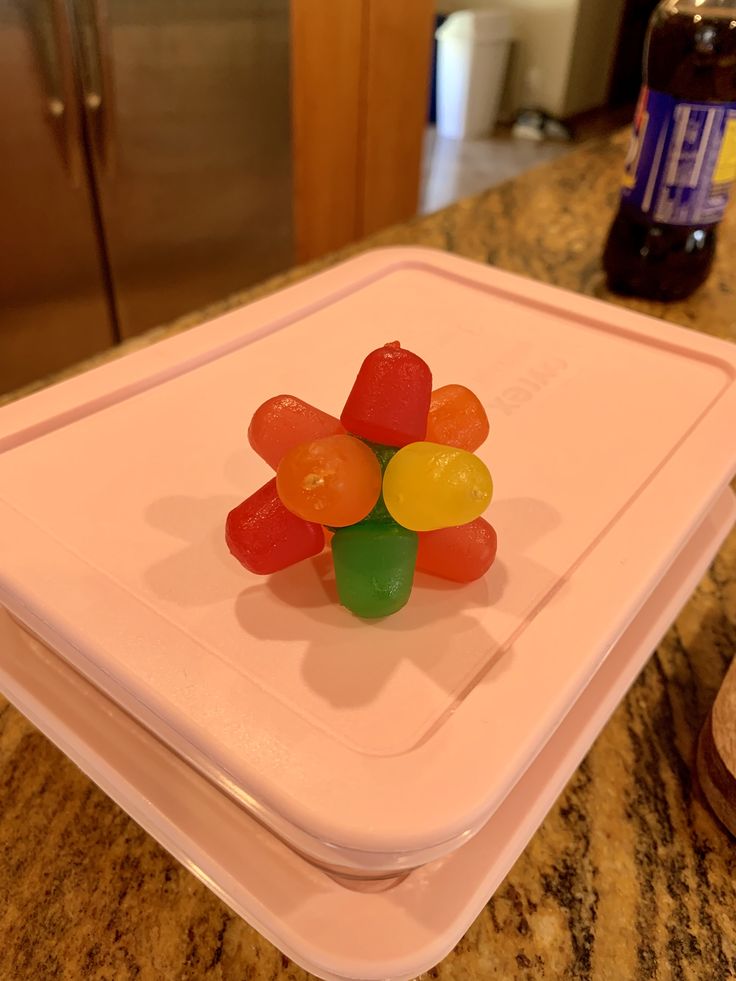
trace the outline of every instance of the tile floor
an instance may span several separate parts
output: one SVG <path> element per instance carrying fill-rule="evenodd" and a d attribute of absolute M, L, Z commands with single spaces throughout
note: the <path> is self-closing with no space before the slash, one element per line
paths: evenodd
<path fill-rule="evenodd" d="M 426 129 L 419 211 L 425 214 L 439 209 L 463 197 L 479 193 L 494 185 L 513 178 L 524 171 L 563 155 L 573 149 L 575 145 L 591 138 L 606 135 L 630 124 L 634 109 L 633 105 L 626 104 L 618 107 L 602 107 L 577 116 L 570 122 L 574 141 L 567 143 L 545 141 L 540 143 L 512 137 L 510 125 L 500 123 L 490 138 L 464 141 L 456 141 L 439 136 L 433 126 Z"/>
<path fill-rule="evenodd" d="M 537 142 L 513 138 L 509 132 L 499 131 L 490 138 L 473 140 L 453 140 L 438 135 L 435 127 L 428 127 L 425 137 L 419 213 L 431 213 L 463 197 L 479 193 L 494 185 L 514 177 L 526 170 L 554 159 L 570 151 L 573 143 Z"/>

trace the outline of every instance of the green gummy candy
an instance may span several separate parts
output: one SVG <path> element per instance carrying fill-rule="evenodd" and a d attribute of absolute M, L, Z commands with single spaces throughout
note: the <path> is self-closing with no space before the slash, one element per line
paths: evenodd
<path fill-rule="evenodd" d="M 363 519 L 366 523 L 375 522 L 395 522 L 385 505 L 382 490 L 372 511 Z M 363 440 L 374 452 L 379 462 L 383 474 L 389 462 L 398 450 L 398 447 L 394 447 L 373 443 L 367 440 Z"/>
<path fill-rule="evenodd" d="M 390 446 L 371 442 L 367 440 L 363 440 L 366 444 L 375 454 L 380 464 L 382 473 L 384 472 L 389 462 L 398 451 L 399 447 Z"/>
<path fill-rule="evenodd" d="M 374 522 L 387 523 L 396 523 L 385 505 L 382 490 L 377 501 L 373 508 L 363 520 L 361 523 L 370 523 Z M 367 440 L 361 440 L 373 451 L 377 458 L 381 467 L 381 473 L 383 474 L 389 462 L 398 450 L 398 448 L 371 442 Z M 330 530 L 334 532 L 338 530 L 336 527 L 328 526 Z"/>
<path fill-rule="evenodd" d="M 408 602 L 412 589 L 418 542 L 417 534 L 394 524 L 365 522 L 337 530 L 332 540 L 332 552 L 339 598 L 342 605 L 358 616 L 366 618 L 384 617 L 396 612 Z"/>

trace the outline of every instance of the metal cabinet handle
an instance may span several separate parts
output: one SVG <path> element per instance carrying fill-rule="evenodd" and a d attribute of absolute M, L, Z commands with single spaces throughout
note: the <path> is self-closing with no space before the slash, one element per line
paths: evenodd
<path fill-rule="evenodd" d="M 33 13 L 30 24 L 36 43 L 47 92 L 46 108 L 66 171 L 73 188 L 77 189 L 81 186 L 83 169 L 82 148 L 80 140 L 80 119 L 75 86 L 71 30 L 65 0 L 48 0 L 43 6 L 32 7 L 28 14 Z"/>
<path fill-rule="evenodd" d="M 113 114 L 111 59 L 108 44 L 107 13 L 103 0 L 78 0 L 75 9 L 79 42 L 83 102 L 88 122 L 93 149 L 98 161 L 106 172 L 111 171 L 113 163 L 113 143 L 112 136 Z"/>
<path fill-rule="evenodd" d="M 57 50 L 62 104 L 58 116 L 61 125 L 64 157 L 71 185 L 76 189 L 81 188 L 83 167 L 80 124 L 75 85 L 71 31 L 65 0 L 51 0 L 53 31 Z M 52 115 L 55 108 L 53 101 L 49 104 Z"/>

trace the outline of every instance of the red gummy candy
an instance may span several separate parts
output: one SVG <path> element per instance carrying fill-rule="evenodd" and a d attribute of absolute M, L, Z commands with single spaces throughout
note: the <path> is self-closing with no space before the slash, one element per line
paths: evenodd
<path fill-rule="evenodd" d="M 497 537 L 495 529 L 481 517 L 463 525 L 419 533 L 419 538 L 416 568 L 424 572 L 453 581 L 462 583 L 474 581 L 482 577 L 492 565 L 497 552 Z"/>
<path fill-rule="evenodd" d="M 251 572 L 266 576 L 321 552 L 324 547 L 324 532 L 321 525 L 303 520 L 286 509 L 278 497 L 275 477 L 229 513 L 226 522 L 226 542 L 232 555 Z"/>
<path fill-rule="evenodd" d="M 375 443 L 399 447 L 425 439 L 432 384 L 431 372 L 426 363 L 410 351 L 401 348 L 394 342 L 374 351 L 367 356 L 360 369 L 340 419 L 348 432 Z"/>
<path fill-rule="evenodd" d="M 288 395 L 279 395 L 267 400 L 254 413 L 248 431 L 250 446 L 275 470 L 286 453 L 300 444 L 333 435 L 344 434 L 345 430 L 339 420 L 298 398 Z"/>

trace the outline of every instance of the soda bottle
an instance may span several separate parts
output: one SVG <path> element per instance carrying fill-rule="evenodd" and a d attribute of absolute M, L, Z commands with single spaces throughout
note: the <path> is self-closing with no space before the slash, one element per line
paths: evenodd
<path fill-rule="evenodd" d="M 723 217 L 732 183 L 736 178 L 736 0 L 662 0 L 650 19 L 644 55 L 644 80 L 635 115 L 619 208 L 610 230 L 602 259 L 609 287 L 617 292 L 661 300 L 676 300 L 691 294 L 706 278 L 713 262 L 718 224 Z"/>

